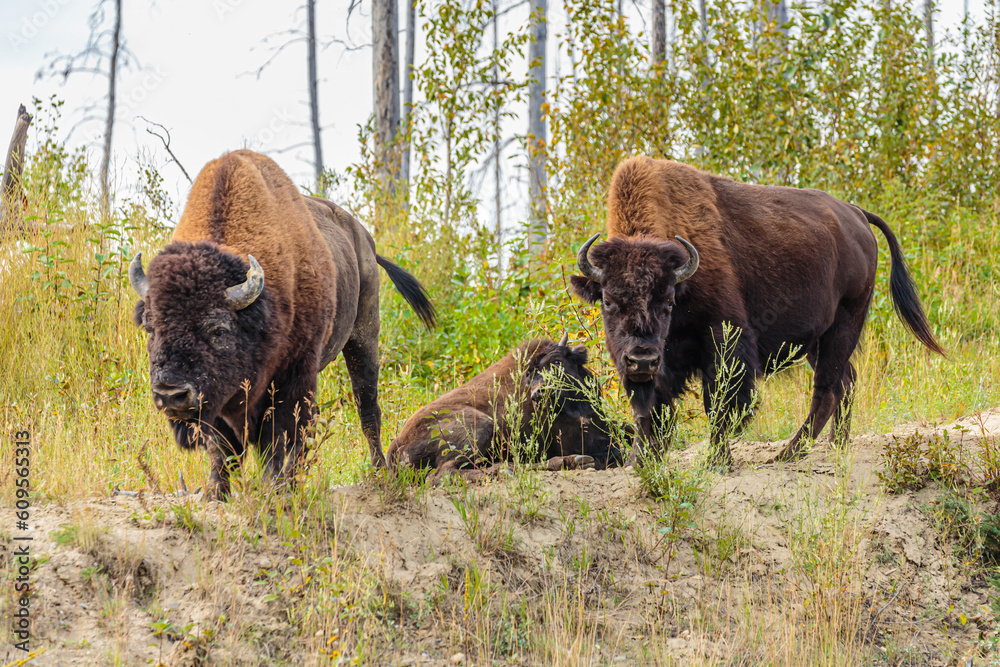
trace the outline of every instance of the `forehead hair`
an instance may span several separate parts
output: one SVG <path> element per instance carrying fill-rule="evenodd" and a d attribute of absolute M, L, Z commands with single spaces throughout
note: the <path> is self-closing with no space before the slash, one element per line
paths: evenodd
<path fill-rule="evenodd" d="M 209 242 L 175 242 L 170 244 L 150 262 L 147 272 L 150 287 L 147 297 L 151 296 L 153 305 L 164 302 L 177 303 L 189 308 L 216 302 L 222 298 L 225 288 L 242 283 L 246 278 L 246 265 L 238 256 L 222 250 L 217 244 Z"/>
<path fill-rule="evenodd" d="M 600 267 L 604 274 L 603 287 L 613 293 L 623 293 L 636 298 L 652 294 L 661 294 L 674 284 L 675 271 L 688 260 L 687 252 L 676 242 L 650 239 L 628 239 L 617 237 L 595 246 L 591 251 L 590 257 L 595 266 Z"/>

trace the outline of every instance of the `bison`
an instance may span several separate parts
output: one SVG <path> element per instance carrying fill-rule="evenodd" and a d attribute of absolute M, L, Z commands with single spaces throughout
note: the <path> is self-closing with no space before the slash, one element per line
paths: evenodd
<path fill-rule="evenodd" d="M 559 343 L 544 339 L 532 340 L 523 344 L 464 385 L 448 392 L 417 411 L 405 424 L 387 451 L 389 466 L 437 467 L 434 480 L 456 473 L 468 479 L 478 479 L 495 471 L 474 468 L 476 462 L 510 460 L 512 443 L 526 442 L 535 434 L 539 448 L 536 458 L 548 460 L 543 466 L 550 470 L 593 465 L 600 468 L 621 464 L 622 459 L 618 446 L 613 442 L 608 425 L 595 409 L 594 402 L 600 394 L 593 375 L 586 367 L 587 351 L 585 346 L 569 347 L 566 336 Z"/>
<path fill-rule="evenodd" d="M 209 449 L 211 465 L 208 493 L 221 499 L 228 495 L 231 457 L 242 458 L 247 442 L 261 447 L 269 477 L 277 482 L 289 479 L 302 452 L 305 430 L 316 414 L 317 373 L 343 352 L 373 466 L 385 466 L 381 445 L 381 414 L 378 402 L 379 265 L 429 328 L 434 325 L 434 310 L 422 286 L 411 274 L 377 254 L 372 237 L 353 217 L 326 199 L 302 196 L 275 161 L 252 151 L 238 150 L 210 162 L 197 177 L 171 241 L 143 270 L 141 252 L 129 266 L 129 280 L 139 296 L 133 320 L 147 331 L 153 404 L 169 418 L 176 442 L 187 450 L 201 444 Z"/>
<path fill-rule="evenodd" d="M 671 161 L 639 157 L 624 161 L 616 170 L 608 193 L 607 241 L 593 246 L 600 233 L 583 244 L 577 256 L 581 276 L 572 276 L 571 289 L 586 302 L 600 302 L 607 347 L 631 402 L 639 437 L 629 462 L 640 464 L 652 442 L 658 451 L 665 445 L 653 433 L 653 423 L 668 413 L 690 382 L 700 376 L 706 412 L 712 417 L 711 445 L 717 464 L 731 463 L 728 436 L 739 432 L 752 414 L 755 380 L 803 354 L 814 370 L 813 400 L 805 422 L 777 457 L 780 461 L 801 457 L 805 443 L 818 435 L 833 416 L 832 441 L 847 441 L 850 421 L 850 393 L 857 374 L 849 359 L 858 344 L 872 297 L 877 265 L 877 245 L 870 224 L 885 235 L 891 256 L 890 292 L 897 313 L 920 342 L 936 353 L 945 354 L 930 330 L 895 234 L 881 218 L 818 190 L 743 184 Z M 727 362 L 719 352 L 727 345 L 732 358 Z M 733 327 L 729 344 L 724 341 L 727 326 Z"/>

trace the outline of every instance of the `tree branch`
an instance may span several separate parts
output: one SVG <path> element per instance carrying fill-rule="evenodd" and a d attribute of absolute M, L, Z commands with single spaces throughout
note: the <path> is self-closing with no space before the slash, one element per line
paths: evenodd
<path fill-rule="evenodd" d="M 158 127 L 162 129 L 165 137 L 149 128 L 146 128 L 147 133 L 160 139 L 165 149 L 168 153 L 173 161 L 180 169 L 189 182 L 192 183 L 192 179 L 186 169 L 180 162 L 172 150 L 170 145 L 171 137 L 169 130 L 163 125 L 150 120 L 140 115 L 139 118 L 150 124 Z"/>

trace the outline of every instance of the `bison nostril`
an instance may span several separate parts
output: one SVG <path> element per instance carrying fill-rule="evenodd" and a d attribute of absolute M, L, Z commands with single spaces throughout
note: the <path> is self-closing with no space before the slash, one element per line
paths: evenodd
<path fill-rule="evenodd" d="M 660 355 L 656 353 L 634 353 L 626 355 L 625 359 L 627 370 L 640 373 L 655 373 L 658 369 L 660 361 Z"/>
<path fill-rule="evenodd" d="M 159 384 L 152 387 L 153 399 L 156 406 L 161 409 L 185 409 L 194 406 L 195 391 L 193 386 L 189 382 L 178 386 L 174 386 Z"/>

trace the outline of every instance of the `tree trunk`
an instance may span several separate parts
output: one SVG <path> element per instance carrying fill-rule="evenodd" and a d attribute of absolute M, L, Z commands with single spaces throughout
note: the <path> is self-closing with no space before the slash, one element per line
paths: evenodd
<path fill-rule="evenodd" d="M 786 39 L 788 36 L 788 28 L 784 26 L 788 21 L 788 5 L 787 0 L 778 0 L 776 3 L 776 21 L 782 34 Z"/>
<path fill-rule="evenodd" d="M 665 0 L 652 0 L 652 19 L 651 42 L 651 63 L 654 67 L 661 66 L 665 62 L 666 56 L 666 13 Z"/>
<path fill-rule="evenodd" d="M 549 0 L 530 0 L 531 13 L 533 22 L 528 57 L 530 64 L 528 90 L 528 140 L 529 166 L 529 187 L 531 206 L 529 225 L 529 242 L 532 252 L 538 252 L 545 243 L 548 233 L 547 210 L 545 195 L 547 182 L 545 158 L 546 142 L 546 127 L 544 122 L 542 108 L 544 103 L 546 82 L 547 6 Z"/>
<path fill-rule="evenodd" d="M 698 0 L 700 23 L 700 40 L 703 45 L 707 44 L 708 35 L 707 16 L 707 8 L 706 4 L 707 0 Z"/>
<path fill-rule="evenodd" d="M 399 160 L 393 146 L 399 127 L 400 112 L 399 107 L 399 77 L 397 0 L 372 0 L 374 108 L 376 127 L 377 155 L 380 165 L 380 178 L 385 196 L 394 193 L 394 181 L 399 177 Z"/>
<path fill-rule="evenodd" d="M 107 215 L 110 211 L 110 195 L 108 182 L 116 101 L 116 86 L 122 17 L 122 0 L 115 0 L 115 21 L 112 36 L 111 55 L 108 75 L 109 79 L 108 106 L 104 139 L 103 153 L 100 169 L 100 183 L 102 212 Z"/>
<path fill-rule="evenodd" d="M 321 196 L 326 196 L 323 174 L 323 163 L 318 101 L 318 81 L 317 72 L 315 0 L 307 0 L 308 46 L 308 76 L 309 98 L 314 151 L 315 192 Z"/>
<path fill-rule="evenodd" d="M 935 48 L 935 44 L 933 20 L 933 13 L 934 5 L 933 0 L 924 0 L 924 18 L 927 41 L 927 67 L 929 72 L 933 73 L 934 68 Z"/>
<path fill-rule="evenodd" d="M 405 77 L 404 81 L 403 120 L 402 130 L 409 137 L 413 96 L 413 83 L 412 78 L 414 66 L 415 52 L 416 6 L 417 0 L 407 0 L 407 16 L 405 64 L 404 71 Z M 410 155 L 411 151 L 410 142 L 408 137 L 401 158 L 401 165 L 400 180 L 408 187 L 410 176 Z"/>
<path fill-rule="evenodd" d="M 493 127 L 494 137 L 494 177 L 495 193 L 494 197 L 495 219 L 495 241 L 497 249 L 497 274 L 498 278 L 502 276 L 502 206 L 501 183 L 501 142 L 500 105 L 498 103 L 494 109 Z M 493 26 L 493 46 L 495 52 L 499 49 L 499 4 L 498 0 L 492 0 Z M 499 86 L 499 78 L 498 65 L 494 63 L 492 75 L 494 90 Z"/>
<path fill-rule="evenodd" d="M 18 114 L 6 157 L 0 193 L 2 197 L 0 204 L 0 239 L 9 231 L 23 232 L 23 225 L 21 211 L 26 205 L 26 196 L 23 188 L 22 179 L 23 164 L 27 134 L 32 118 L 22 103 L 19 107 Z"/>

